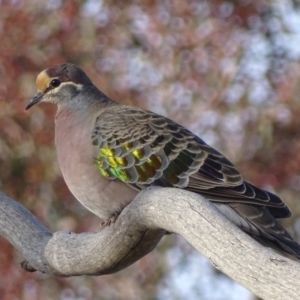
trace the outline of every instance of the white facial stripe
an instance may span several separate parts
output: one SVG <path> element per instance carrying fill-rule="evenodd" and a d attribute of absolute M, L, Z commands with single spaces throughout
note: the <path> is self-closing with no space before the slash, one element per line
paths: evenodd
<path fill-rule="evenodd" d="M 58 96 L 58 99 L 56 95 L 58 95 L 62 87 L 69 85 L 73 85 L 77 90 L 78 91 L 82 90 L 83 86 L 82 84 L 77 84 L 73 82 L 63 82 L 57 87 L 53 89 L 51 89 L 47 92 L 46 92 L 42 101 L 45 102 L 57 103 L 59 96 Z"/>
<path fill-rule="evenodd" d="M 77 84 L 73 82 L 69 82 L 71 81 L 67 82 L 64 82 L 60 84 L 57 88 L 51 90 L 54 92 L 57 91 L 64 86 L 68 85 L 72 85 L 76 87 L 78 91 L 79 89 L 80 91 L 83 87 L 83 85 L 81 84 Z"/>
<path fill-rule="evenodd" d="M 53 89 L 52 89 L 47 93 L 55 94 L 59 92 L 59 91 L 62 87 L 67 85 L 71 85 L 75 86 L 78 91 L 82 90 L 83 86 L 82 84 L 77 84 L 73 82 L 64 82 L 62 83 L 57 87 Z"/>

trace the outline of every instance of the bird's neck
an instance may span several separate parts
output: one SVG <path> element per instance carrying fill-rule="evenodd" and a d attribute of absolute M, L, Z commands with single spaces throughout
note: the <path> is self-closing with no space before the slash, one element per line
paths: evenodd
<path fill-rule="evenodd" d="M 69 140 L 70 143 L 74 143 L 78 140 L 84 140 L 88 143 L 91 143 L 91 137 L 97 117 L 107 108 L 114 105 L 118 105 L 117 103 L 111 100 L 95 87 L 90 90 L 86 90 L 78 96 L 73 97 L 70 101 L 59 103 L 55 121 L 56 135 L 55 133 L 56 145 L 58 140 Z"/>
<path fill-rule="evenodd" d="M 63 102 L 58 104 L 58 108 L 55 120 L 56 134 L 55 133 L 56 144 L 59 145 L 58 141 L 64 141 L 66 140 L 75 147 L 78 140 L 84 141 L 89 144 L 91 141 L 91 137 L 97 117 L 107 108 L 118 104 L 110 99 L 94 86 L 92 86 L 88 89 L 85 89 L 78 95 L 74 97 L 68 102 Z"/>
<path fill-rule="evenodd" d="M 83 87 L 80 92 L 72 96 L 72 98 L 68 99 L 65 98 L 64 101 L 57 103 L 58 107 L 58 115 L 62 111 L 68 111 L 76 114 L 77 113 L 82 114 L 86 113 L 87 115 L 94 114 L 98 112 L 100 113 L 106 108 L 113 105 L 116 105 L 116 103 L 99 90 L 96 86 L 92 85 L 88 85 L 90 86 Z"/>

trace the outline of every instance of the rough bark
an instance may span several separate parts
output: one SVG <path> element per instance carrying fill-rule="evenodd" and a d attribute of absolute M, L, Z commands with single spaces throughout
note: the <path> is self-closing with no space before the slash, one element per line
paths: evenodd
<path fill-rule="evenodd" d="M 22 266 L 28 270 L 37 270 L 57 276 L 100 275 L 116 272 L 131 264 L 153 250 L 165 233 L 165 230 L 179 234 L 183 237 L 201 253 L 210 259 L 214 266 L 238 282 L 263 299 L 300 299 L 300 290 L 297 285 L 300 277 L 300 264 L 276 253 L 270 249 L 262 246 L 239 229 L 222 215 L 213 204 L 198 195 L 181 190 L 169 188 L 155 188 L 139 194 L 123 211 L 114 224 L 97 233 L 85 233 L 77 234 L 69 232 L 57 232 L 53 234 L 34 216 L 20 204 L 0 193 L 0 235 L 5 238 L 24 255 L 26 261 Z"/>

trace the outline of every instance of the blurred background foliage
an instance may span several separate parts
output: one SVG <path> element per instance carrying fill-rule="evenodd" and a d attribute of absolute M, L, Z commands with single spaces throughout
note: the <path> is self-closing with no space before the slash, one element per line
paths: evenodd
<path fill-rule="evenodd" d="M 72 62 L 83 68 L 101 90 L 119 102 L 139 106 L 166 116 L 185 126 L 224 153 L 238 168 L 247 180 L 263 188 L 275 191 L 289 204 L 294 215 L 283 223 L 300 242 L 299 204 L 300 174 L 300 83 L 300 6 L 297 0 L 242 0 L 238 1 L 200 0 L 135 0 L 131 1 L 101 0 L 74 1 L 0 0 L 0 186 L 2 191 L 28 208 L 53 231 L 64 230 L 79 232 L 99 229 L 99 220 L 79 204 L 69 192 L 61 176 L 53 143 L 55 106 L 45 104 L 35 107 L 29 112 L 24 111 L 25 104 L 35 94 L 35 77 L 41 70 L 59 63 Z M 171 236 L 165 238 L 153 252 L 132 266 L 116 274 L 107 276 L 58 279 L 38 273 L 27 273 L 21 269 L 19 263 L 22 259 L 9 243 L 0 237 L 0 299 L 177 299 L 252 299 L 252 295 L 225 276 L 214 270 L 204 258 L 179 237 Z"/>

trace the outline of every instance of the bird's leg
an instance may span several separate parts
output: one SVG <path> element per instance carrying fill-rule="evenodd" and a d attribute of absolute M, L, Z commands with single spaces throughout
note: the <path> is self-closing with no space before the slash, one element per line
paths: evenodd
<path fill-rule="evenodd" d="M 115 222 L 118 217 L 120 213 L 114 213 L 111 218 L 108 219 L 101 222 L 101 227 L 104 227 L 109 226 L 114 223 L 115 223 Z"/>
<path fill-rule="evenodd" d="M 38 271 L 34 268 L 33 268 L 27 260 L 25 260 L 21 262 L 21 267 L 25 270 L 29 272 L 33 272 Z"/>

